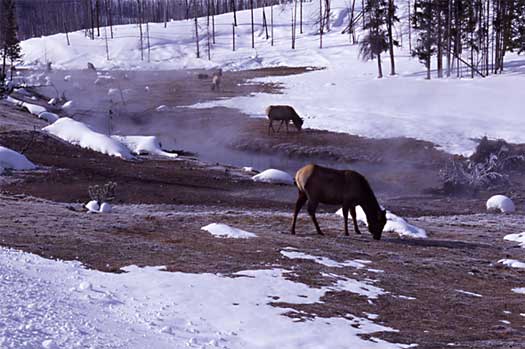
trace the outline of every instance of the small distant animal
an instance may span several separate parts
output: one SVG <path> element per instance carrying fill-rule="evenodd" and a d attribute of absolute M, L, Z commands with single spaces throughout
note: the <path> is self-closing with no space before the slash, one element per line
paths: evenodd
<path fill-rule="evenodd" d="M 89 62 L 87 64 L 87 69 L 89 70 L 96 71 L 96 69 L 93 63 Z"/>
<path fill-rule="evenodd" d="M 299 191 L 298 197 L 294 211 L 291 229 L 291 233 L 296 234 L 295 229 L 297 216 L 304 204 L 308 201 L 307 210 L 319 235 L 324 235 L 321 230 L 317 221 L 315 214 L 319 203 L 335 205 L 341 205 L 343 213 L 345 235 L 349 235 L 348 230 L 348 212 L 350 211 L 356 233 L 360 234 L 356 217 L 356 205 L 361 206 L 367 216 L 368 228 L 374 239 L 380 240 L 383 229 L 386 223 L 386 212 L 379 204 L 367 180 L 360 173 L 350 170 L 338 170 L 324 167 L 313 164 L 309 164 L 298 170 L 295 176 L 295 183 Z"/>
<path fill-rule="evenodd" d="M 281 121 L 281 122 L 277 131 L 278 133 L 283 124 L 285 124 L 287 133 L 288 133 L 288 125 L 291 120 L 298 131 L 301 131 L 304 122 L 302 118 L 296 112 L 293 107 L 286 105 L 271 105 L 266 108 L 266 114 L 269 120 L 268 130 L 268 134 L 270 134 L 270 128 L 274 133 L 276 132 L 273 126 L 273 121 Z"/>
<path fill-rule="evenodd" d="M 220 90 L 220 86 L 222 78 L 222 69 L 219 69 L 217 72 L 213 73 L 212 78 L 212 83 L 211 90 L 213 91 L 217 90 L 218 91 Z"/>

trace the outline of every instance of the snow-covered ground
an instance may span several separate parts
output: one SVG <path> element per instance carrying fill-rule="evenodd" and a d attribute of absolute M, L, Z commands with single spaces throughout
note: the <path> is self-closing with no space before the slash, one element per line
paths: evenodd
<path fill-rule="evenodd" d="M 30 254 L 0 247 L 0 291 L 2 298 L 0 305 L 0 348 L 69 348 L 73 347 L 182 348 L 400 348 L 408 346 L 381 341 L 377 339 L 365 340 L 357 335 L 382 331 L 394 331 L 367 319 L 348 315 L 344 318 L 315 318 L 300 322 L 282 315 L 292 309 L 274 307 L 269 304 L 277 296 L 280 302 L 292 304 L 309 304 L 321 302 L 320 298 L 328 292 L 348 291 L 374 299 L 385 293 L 382 289 L 366 283 L 332 274 L 324 275 L 335 280 L 333 285 L 320 288 L 312 288 L 304 284 L 290 281 L 285 278 L 287 270 L 275 269 L 238 272 L 234 278 L 213 274 L 168 273 L 160 267 L 141 268 L 134 266 L 124 267 L 125 273 L 115 274 L 85 269 L 80 263 L 49 260 Z"/>
<path fill-rule="evenodd" d="M 26 156 L 6 147 L 0 146 L 0 175 L 3 173 L 4 169 L 22 170 L 26 170 L 35 169 L 36 167 L 32 162 L 28 160 Z"/>
<path fill-rule="evenodd" d="M 239 25 L 236 30 L 236 52 L 231 49 L 232 14 L 216 15 L 216 44 L 212 45 L 211 60 L 207 60 L 206 43 L 206 18 L 199 19 L 202 58 L 196 59 L 193 21 L 171 21 L 166 28 L 161 24 L 150 24 L 151 47 L 150 64 L 145 50 L 145 59 L 141 60 L 138 25 L 126 25 L 114 27 L 115 38 L 109 41 L 110 60 L 106 60 L 104 39 L 88 40 L 82 31 L 70 33 L 71 46 L 67 46 L 64 34 L 26 40 L 22 44 L 25 62 L 30 63 L 52 61 L 55 68 L 74 69 L 86 69 L 88 61 L 103 69 L 155 69 L 212 68 L 221 67 L 225 70 L 234 70 L 278 66 L 315 66 L 327 69 L 294 76 L 265 78 L 260 80 L 285 84 L 283 95 L 263 94 L 232 98 L 196 106 L 221 105 L 240 109 L 250 115 L 262 117 L 266 106 L 270 104 L 291 104 L 306 119 L 304 127 L 316 128 L 380 138 L 386 137 L 407 136 L 431 141 L 454 153 L 469 153 L 476 147 L 473 138 L 485 136 L 525 143 L 523 128 L 521 87 L 525 82 L 525 77 L 522 73 L 525 61 L 510 53 L 506 58 L 507 68 L 505 74 L 484 79 L 445 79 L 428 81 L 424 79 L 423 66 L 409 55 L 406 35 L 400 40 L 406 46 L 396 50 L 397 76 L 389 77 L 388 60 L 384 60 L 385 79 L 376 79 L 376 62 L 364 62 L 359 59 L 357 46 L 350 45 L 349 36 L 340 33 L 348 22 L 348 3 L 342 0 L 333 0 L 332 5 L 333 15 L 330 32 L 323 35 L 323 49 L 319 49 L 319 39 L 315 22 L 318 11 L 317 3 L 304 3 L 304 34 L 298 34 L 295 51 L 291 49 L 290 5 L 274 6 L 274 46 L 266 39 L 262 26 L 262 8 L 254 11 L 256 26 L 255 49 L 251 48 L 250 11 L 242 11 L 237 13 Z M 402 5 L 399 13 L 406 12 Z M 396 28 L 397 34 L 405 31 Z M 265 9 L 268 18 L 270 9 Z M 227 82 L 227 72 L 223 78 Z"/>
<path fill-rule="evenodd" d="M 230 238 L 243 239 L 257 237 L 254 233 L 249 232 L 223 224 L 219 223 L 212 223 L 201 228 L 201 229 L 208 232 L 214 236 L 219 237 Z"/>

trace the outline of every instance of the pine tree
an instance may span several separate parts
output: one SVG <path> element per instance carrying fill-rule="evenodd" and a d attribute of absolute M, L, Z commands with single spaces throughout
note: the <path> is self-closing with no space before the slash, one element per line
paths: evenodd
<path fill-rule="evenodd" d="M 396 15 L 397 6 L 394 4 L 394 0 L 388 0 L 388 10 L 386 20 L 387 29 L 388 37 L 388 43 L 390 56 L 391 70 L 391 75 L 396 75 L 395 68 L 394 51 L 394 47 L 399 45 L 397 41 L 393 37 L 393 27 L 395 22 L 399 22 L 399 18 Z"/>
<path fill-rule="evenodd" d="M 431 58 L 436 50 L 436 38 L 433 27 L 434 23 L 433 19 L 434 15 L 432 0 L 416 0 L 414 4 L 414 13 L 412 18 L 413 22 L 413 28 L 419 31 L 417 42 L 415 47 L 412 52 L 412 55 L 418 58 L 425 66 L 427 70 L 427 79 L 431 78 L 430 72 L 431 66 Z"/>
<path fill-rule="evenodd" d="M 3 17 L 0 23 L 1 26 L 0 31 L 0 38 L 2 62 L 2 69 L 0 73 L 0 81 L 4 81 L 7 75 L 6 70 L 7 61 L 8 59 L 13 67 L 14 62 L 22 57 L 21 50 L 17 36 L 16 11 L 15 4 L 15 0 L 1 0 L 0 7 Z"/>
<path fill-rule="evenodd" d="M 364 10 L 367 20 L 364 29 L 369 31 L 368 32 L 360 43 L 360 55 L 362 59 L 367 60 L 377 58 L 378 66 L 378 78 L 383 78 L 381 58 L 381 53 L 385 52 L 389 48 L 387 31 L 385 27 L 388 8 L 387 4 L 385 0 L 367 0 Z"/>

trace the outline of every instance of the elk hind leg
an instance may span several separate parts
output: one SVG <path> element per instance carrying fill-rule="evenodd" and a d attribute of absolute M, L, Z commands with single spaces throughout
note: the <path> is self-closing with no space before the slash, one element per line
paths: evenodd
<path fill-rule="evenodd" d="M 358 227 L 356 215 L 356 206 L 352 204 L 351 206 L 350 204 L 350 213 L 353 220 L 354 229 L 356 233 L 357 234 L 361 234 L 361 233 Z M 347 233 L 346 233 L 347 235 L 349 234 Z"/>
<path fill-rule="evenodd" d="M 308 202 L 308 207 L 307 207 L 309 215 L 310 215 L 318 234 L 320 235 L 324 235 L 321 230 L 319 226 L 318 222 L 315 215 L 316 210 L 318 205 L 318 201 L 310 199 L 309 197 Z"/>
<path fill-rule="evenodd" d="M 299 190 L 299 195 L 295 206 L 292 223 L 291 230 L 291 234 L 295 234 L 295 230 L 296 222 L 298 214 L 306 202 L 307 201 L 307 197 L 306 195 L 303 191 Z"/>

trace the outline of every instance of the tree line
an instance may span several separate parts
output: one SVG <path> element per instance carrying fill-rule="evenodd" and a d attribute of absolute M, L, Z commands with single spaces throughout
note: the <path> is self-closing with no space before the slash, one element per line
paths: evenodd
<path fill-rule="evenodd" d="M 432 63 L 435 58 L 437 78 L 455 74 L 459 77 L 466 68 L 471 77 L 502 73 L 504 66 L 505 53 L 516 51 L 520 53 L 525 50 L 525 0 L 382 0 L 364 0 L 363 4 L 362 23 L 365 34 L 360 43 L 360 54 L 365 59 L 376 59 L 378 63 L 378 76 L 383 77 L 381 55 L 385 52 L 389 52 L 391 69 L 390 74 L 395 75 L 394 47 L 400 45 L 393 35 L 392 27 L 399 22 L 397 11 L 399 3 L 404 2 L 408 7 L 409 13 L 407 19 L 410 38 L 412 29 L 415 36 L 415 44 L 409 37 L 410 53 L 422 62 L 426 68 L 426 77 L 430 80 Z M 357 23 L 350 23 L 349 30 L 353 30 Z"/>

